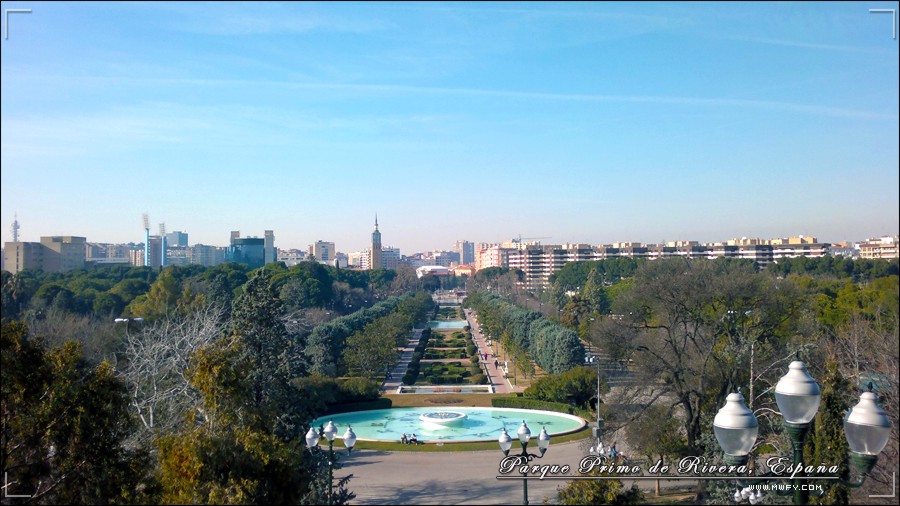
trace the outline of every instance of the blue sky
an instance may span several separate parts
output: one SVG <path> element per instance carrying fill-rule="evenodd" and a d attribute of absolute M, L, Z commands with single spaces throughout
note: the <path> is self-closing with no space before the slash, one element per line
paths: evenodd
<path fill-rule="evenodd" d="M 898 41 L 892 38 L 891 14 L 869 14 L 868 8 L 897 8 L 897 2 L 768 4 L 646 3 L 312 3 L 3 3 L 5 9 L 33 9 L 31 14 L 11 14 L 8 40 L 2 40 L 2 240 L 11 241 L 10 225 L 17 212 L 23 241 L 46 235 L 80 235 L 97 242 L 142 242 L 141 214 L 190 234 L 191 243 L 226 245 L 231 229 L 253 236 L 273 228 L 277 246 L 304 248 L 315 239 L 334 241 L 341 252 L 365 248 L 377 211 L 384 241 L 408 252 L 451 247 L 454 240 L 499 241 L 518 235 L 548 237 L 543 243 L 687 240 L 714 241 L 743 236 L 770 238 L 802 234 L 833 242 L 898 233 L 900 217 L 898 142 Z"/>

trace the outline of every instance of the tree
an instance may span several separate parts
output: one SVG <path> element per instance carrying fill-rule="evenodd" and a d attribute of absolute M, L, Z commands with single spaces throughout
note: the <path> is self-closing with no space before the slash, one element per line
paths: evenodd
<path fill-rule="evenodd" d="M 658 460 L 665 461 L 670 457 L 677 457 L 683 455 L 687 450 L 685 438 L 680 429 L 678 419 L 668 410 L 661 406 L 649 406 L 639 417 L 628 425 L 625 432 L 630 448 L 647 458 L 652 463 Z M 656 480 L 656 495 L 659 496 L 659 480 Z"/>
<path fill-rule="evenodd" d="M 574 480 L 567 485 L 558 487 L 558 500 L 560 504 L 569 505 L 622 505 L 641 504 L 643 500 L 643 494 L 635 483 L 630 489 L 625 489 L 620 480 L 604 479 L 589 480 Z M 588 473 L 582 473 L 581 476 L 602 476 L 598 469 L 594 468 Z"/>
<path fill-rule="evenodd" d="M 704 412 L 717 410 L 729 392 L 749 382 L 748 367 L 752 353 L 759 362 L 771 363 L 782 355 L 803 300 L 789 280 L 779 281 L 756 273 L 753 264 L 744 262 L 677 259 L 666 259 L 643 264 L 636 272 L 634 282 L 627 291 L 618 296 L 614 310 L 621 318 L 605 318 L 593 328 L 595 342 L 614 358 L 635 361 L 634 372 L 643 391 L 636 394 L 651 403 L 667 399 L 671 406 L 680 406 L 688 444 L 692 451 L 698 451 L 699 436 L 703 431 L 701 419 Z"/>
<path fill-rule="evenodd" d="M 284 431 L 288 434 L 294 434 L 305 419 L 300 417 L 310 414 L 282 409 L 287 405 L 292 405 L 293 393 L 290 383 L 292 379 L 306 374 L 306 363 L 302 358 L 303 342 L 288 335 L 283 319 L 283 306 L 270 283 L 266 271 L 257 270 L 244 286 L 244 290 L 235 300 L 232 312 L 232 336 L 242 343 L 241 350 L 244 355 L 240 359 L 248 361 L 247 374 L 244 379 L 251 393 L 251 402 L 263 408 L 273 408 L 273 419 L 278 432 Z"/>
<path fill-rule="evenodd" d="M 31 495 L 33 502 L 63 504 L 93 504 L 117 502 L 155 503 L 157 489 L 149 471 L 149 461 L 144 451 L 124 449 L 123 443 L 133 427 L 127 407 L 128 400 L 124 383 L 116 377 L 108 361 L 92 367 L 83 360 L 78 345 L 72 342 L 48 351 L 28 338 L 27 329 L 20 321 L 2 324 L 2 409 L 2 470 L 6 479 L 5 495 L 22 494 Z"/>
<path fill-rule="evenodd" d="M 572 404 L 583 409 L 588 409 L 591 400 L 597 397 L 597 369 L 586 367 L 576 367 L 560 374 L 544 376 L 536 380 L 524 391 L 523 396 L 544 401 Z M 601 379 L 601 393 L 608 391 L 607 383 Z"/>
<path fill-rule="evenodd" d="M 850 406 L 844 395 L 851 392 L 850 383 L 839 372 L 837 362 L 831 359 L 826 365 L 826 375 L 822 382 L 820 406 L 812 423 L 808 437 L 808 442 L 804 450 L 804 462 L 815 463 L 815 465 L 838 466 L 840 477 L 849 479 L 849 469 L 846 458 L 849 448 L 842 428 L 844 416 Z M 810 504 L 848 504 L 850 495 L 848 487 L 840 484 L 826 484 L 827 489 L 822 497 L 810 496 Z"/>
<path fill-rule="evenodd" d="M 224 309 L 218 306 L 207 306 L 184 317 L 172 317 L 160 320 L 137 332 L 127 332 L 124 353 L 127 364 L 123 372 L 129 386 L 131 408 L 141 422 L 141 438 L 147 439 L 158 433 L 168 433 L 183 422 L 188 413 L 196 408 L 200 400 L 198 393 L 189 385 L 188 374 L 191 358 L 195 352 L 222 336 L 225 330 Z"/>
<path fill-rule="evenodd" d="M 373 378 L 392 368 L 397 362 L 399 358 L 395 334 L 389 329 L 389 323 L 385 321 L 386 317 L 375 321 L 363 329 L 351 335 L 347 340 L 343 355 L 345 362 L 351 373 L 358 373 L 367 378 Z"/>

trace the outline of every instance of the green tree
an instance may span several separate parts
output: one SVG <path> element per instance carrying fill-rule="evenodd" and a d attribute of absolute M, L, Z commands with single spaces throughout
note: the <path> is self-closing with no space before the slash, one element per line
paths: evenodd
<path fill-rule="evenodd" d="M 145 452 L 126 450 L 123 444 L 134 427 L 128 415 L 126 385 L 115 376 L 111 364 L 104 362 L 95 367 L 88 365 L 82 358 L 79 346 L 71 342 L 46 352 L 40 344 L 29 340 L 26 327 L 20 321 L 2 324 L 2 409 L 2 470 L 9 486 L 4 493 L 31 495 L 34 502 L 60 504 L 148 503 L 156 501 L 157 486 L 149 474 L 149 460 Z"/>
<path fill-rule="evenodd" d="M 826 364 L 826 375 L 822 382 L 821 399 L 820 405 L 811 427 L 804 453 L 804 461 L 813 465 L 838 466 L 840 476 L 844 479 L 849 479 L 849 470 L 847 459 L 849 448 L 842 428 L 844 416 L 850 406 L 844 395 L 853 391 L 849 382 L 839 373 L 837 361 L 829 360 Z M 827 488 L 823 496 L 810 496 L 810 504 L 849 504 L 850 492 L 846 485 L 834 484 Z"/>
<path fill-rule="evenodd" d="M 248 362 L 245 380 L 251 394 L 251 402 L 263 409 L 273 409 L 272 418 L 279 432 L 284 431 L 294 435 L 309 414 L 284 408 L 294 403 L 294 393 L 291 384 L 292 379 L 306 374 L 306 364 L 302 357 L 303 342 L 288 335 L 283 319 L 283 305 L 269 281 L 269 277 L 264 270 L 256 270 L 244 286 L 243 292 L 235 299 L 232 311 L 232 339 L 241 341 L 242 359 Z"/>

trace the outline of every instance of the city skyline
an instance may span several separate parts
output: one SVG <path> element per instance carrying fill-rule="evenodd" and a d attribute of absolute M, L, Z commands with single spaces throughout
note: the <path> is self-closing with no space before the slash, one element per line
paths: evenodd
<path fill-rule="evenodd" d="M 8 7 L 33 11 L 12 16 L 2 48 L 2 241 L 12 241 L 9 226 L 17 213 L 22 241 L 37 241 L 40 236 L 75 235 L 102 242 L 143 242 L 142 213 L 149 212 L 153 234 L 160 223 L 189 234 L 192 243 L 226 245 L 231 229 L 253 236 L 273 229 L 277 247 L 302 249 L 317 240 L 331 241 L 342 252 L 361 251 L 371 242 L 372 219 L 377 211 L 384 243 L 411 252 L 451 248 L 454 241 L 496 242 L 513 237 L 546 237 L 544 244 L 726 240 L 742 236 L 768 238 L 810 235 L 831 243 L 895 234 L 900 227 L 897 39 L 892 38 L 890 15 L 870 14 L 867 9 L 896 7 L 896 3 L 846 4 L 388 4 L 56 4 L 7 1 Z"/>

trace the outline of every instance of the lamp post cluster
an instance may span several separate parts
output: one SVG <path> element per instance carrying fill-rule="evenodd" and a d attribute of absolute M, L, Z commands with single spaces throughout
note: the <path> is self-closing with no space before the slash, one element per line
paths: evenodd
<path fill-rule="evenodd" d="M 542 458 L 549 447 L 550 441 L 550 437 L 545 428 L 542 429 L 538 437 L 538 447 L 540 455 L 527 452 L 527 447 L 531 437 L 531 432 L 524 420 L 518 430 L 517 435 L 522 448 L 521 453 L 510 456 L 509 452 L 512 446 L 512 439 L 507 432 L 505 428 L 501 429 L 501 434 L 498 441 L 501 450 L 506 458 L 511 458 L 516 459 L 515 465 L 524 465 L 536 458 Z M 523 479 L 523 504 L 528 505 L 527 479 Z"/>
<path fill-rule="evenodd" d="M 333 421 L 329 421 L 324 427 L 320 427 L 318 433 L 315 428 L 311 427 L 305 437 L 307 445 L 311 452 L 318 447 L 321 438 L 324 437 L 328 442 L 328 449 L 329 453 L 328 460 L 329 471 L 328 488 L 328 505 L 332 504 L 333 496 L 333 471 L 335 462 L 333 448 L 333 443 L 338 431 Z M 350 454 L 357 439 L 355 434 L 349 425 L 343 436 L 344 445 Z"/>
<path fill-rule="evenodd" d="M 860 487 L 877 463 L 878 455 L 886 445 L 891 431 L 891 423 L 887 415 L 877 404 L 871 382 L 867 391 L 861 394 L 859 403 L 850 410 L 844 421 L 844 431 L 850 450 L 850 457 L 860 476 L 857 482 L 839 481 L 843 484 L 855 488 Z M 808 373 L 806 366 L 802 361 L 796 360 L 790 364 L 788 373 L 781 378 L 775 387 L 775 397 L 793 446 L 793 469 L 801 467 L 803 449 L 811 423 L 817 412 L 821 399 L 819 384 Z M 720 409 L 714 420 L 714 431 L 718 443 L 724 452 L 726 462 L 730 465 L 745 465 L 749 460 L 749 454 L 757 438 L 759 425 L 754 414 L 744 403 L 744 397 L 739 393 L 728 394 L 725 406 Z M 803 482 L 803 472 L 797 472 L 793 487 L 795 504 L 807 504 L 809 496 L 807 488 Z M 734 496 L 735 501 L 746 499 L 755 505 L 762 497 L 762 493 L 745 488 L 736 492 Z"/>

